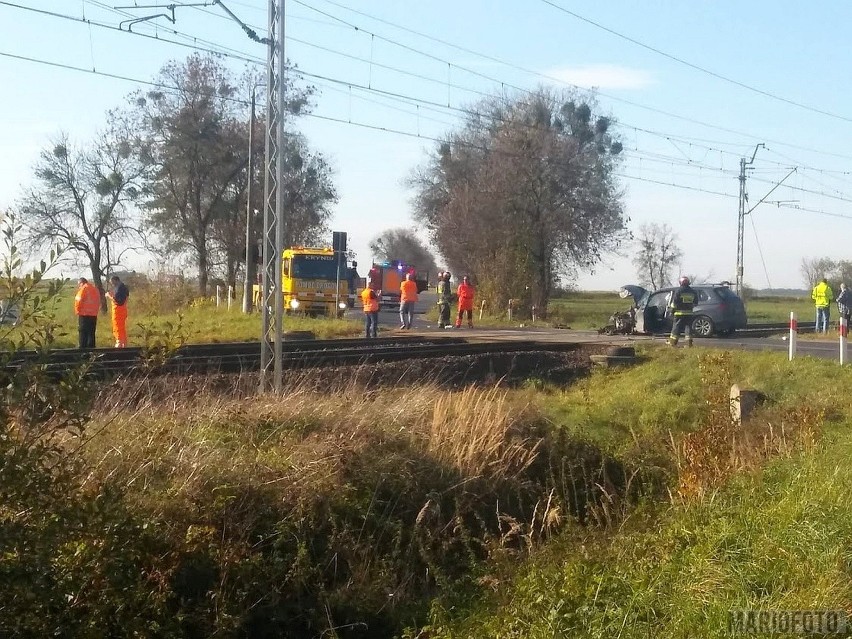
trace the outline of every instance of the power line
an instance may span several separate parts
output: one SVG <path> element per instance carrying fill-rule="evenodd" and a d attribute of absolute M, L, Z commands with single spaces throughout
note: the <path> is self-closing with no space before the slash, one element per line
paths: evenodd
<path fill-rule="evenodd" d="M 666 58 L 715 78 L 755 93 L 802 109 L 847 122 L 852 122 L 852 118 L 828 111 L 789 99 L 725 76 L 706 68 L 690 62 L 614 30 L 564 7 L 551 0 L 542 0 L 540 1 L 575 18 L 622 39 Z"/>
<path fill-rule="evenodd" d="M 600 91 L 594 92 L 556 77 L 530 69 L 509 61 L 425 33 L 350 7 L 333 0 L 321 0 L 338 8 L 448 47 L 528 74 L 592 95 L 598 95 L 610 100 L 707 128 L 721 131 L 752 140 L 761 140 L 790 148 L 852 161 L 852 156 L 794 144 L 726 127 L 705 122 L 608 94 Z M 303 0 L 299 0 L 302 5 L 311 8 Z M 367 32 L 356 25 L 359 30 Z M 509 86 L 508 83 L 500 83 Z"/>
<path fill-rule="evenodd" d="M 127 33 L 197 50 L 209 52 L 254 64 L 264 64 L 263 60 L 257 57 L 253 57 L 241 51 L 223 46 L 173 29 L 165 30 L 181 37 L 196 42 L 200 42 L 218 48 L 214 49 L 202 47 L 195 44 L 189 44 L 163 38 L 158 35 L 153 35 L 134 32 L 129 32 L 114 26 L 68 15 L 29 7 L 6 1 L 0 1 L 0 5 L 27 10 L 50 16 L 69 20 L 121 32 Z M 451 88 L 486 97 L 491 94 L 439 79 L 412 72 L 389 65 L 382 64 L 317 44 L 296 38 L 287 38 L 292 41 L 350 59 L 373 65 L 405 75 Z M 613 121 L 616 126 L 631 128 L 635 131 L 640 131 L 670 140 L 676 140 L 714 152 L 735 156 L 739 154 L 712 147 L 694 144 L 689 137 L 657 132 L 623 122 Z M 470 109 L 461 109 L 448 105 L 397 94 L 401 98 L 420 101 L 425 104 L 430 104 L 444 108 L 449 108 L 481 117 L 495 117 L 488 114 L 479 113 Z M 435 60 L 451 65 L 450 62 L 388 38 L 378 36 L 387 41 Z M 529 93 L 528 90 L 503 82 L 498 79 L 456 65 L 457 68 L 523 92 Z M 311 7 L 300 0 L 296 0 L 301 4 L 322 14 L 331 17 L 349 27 L 371 35 L 376 35 L 358 26 Z M 126 17 L 132 15 L 112 8 L 96 0 L 92 0 L 92 3 Z M 805 150 L 817 151 L 777 141 L 775 143 Z M 334 81 L 344 84 L 354 84 L 343 80 L 324 78 L 329 81 Z M 703 126 L 716 127 L 699 121 L 692 121 Z M 215 16 L 228 20 L 226 16 L 210 13 Z M 463 50 L 473 53 L 473 51 L 464 47 L 459 47 Z M 662 112 L 674 117 L 681 117 L 674 114 Z M 364 90 L 374 90 L 369 87 Z M 443 44 L 447 41 L 440 40 Z M 394 92 L 388 92 L 389 96 Z M 355 13 L 366 15 L 360 12 Z M 848 159 L 852 159 L 851 155 Z"/>

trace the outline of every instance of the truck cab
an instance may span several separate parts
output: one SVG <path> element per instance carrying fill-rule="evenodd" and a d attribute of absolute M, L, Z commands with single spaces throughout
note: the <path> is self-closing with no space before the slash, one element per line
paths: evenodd
<path fill-rule="evenodd" d="M 285 313 L 302 313 L 310 315 L 325 315 L 329 317 L 341 316 L 347 305 L 348 295 L 348 274 L 345 261 L 330 248 L 293 247 L 283 251 L 282 278 L 282 285 Z"/>

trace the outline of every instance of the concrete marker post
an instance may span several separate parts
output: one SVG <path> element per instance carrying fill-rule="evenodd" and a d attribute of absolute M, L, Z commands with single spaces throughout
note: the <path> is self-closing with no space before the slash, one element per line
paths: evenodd
<path fill-rule="evenodd" d="M 221 303 L 221 286 L 217 284 L 216 289 L 216 307 L 219 308 Z"/>
<path fill-rule="evenodd" d="M 228 287 L 227 308 L 230 312 L 232 303 L 232 299 L 234 295 L 234 288 L 231 284 Z"/>
<path fill-rule="evenodd" d="M 794 359 L 796 352 L 797 321 L 795 312 L 790 312 L 789 339 L 789 362 Z"/>

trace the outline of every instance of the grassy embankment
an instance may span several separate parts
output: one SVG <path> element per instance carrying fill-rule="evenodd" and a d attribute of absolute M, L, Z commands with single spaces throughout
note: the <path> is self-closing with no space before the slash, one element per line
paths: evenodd
<path fill-rule="evenodd" d="M 765 392 L 770 400 L 749 425 L 731 438 L 694 434 L 675 447 L 680 490 L 665 507 L 636 509 L 604 535 L 596 530 L 573 529 L 532 557 L 520 571 L 513 566 L 493 574 L 494 591 L 453 610 L 435 608 L 430 637 L 440 639 L 579 637 L 683 637 L 728 637 L 728 612 L 733 609 L 818 610 L 852 610 L 852 501 L 852 473 L 848 461 L 852 453 L 852 400 L 847 391 L 852 373 L 831 363 L 807 359 L 789 365 L 773 355 L 735 357 L 737 377 Z M 616 433 L 644 424 L 653 431 L 657 429 L 627 404 L 629 394 L 619 393 L 592 412 L 581 405 L 560 409 L 593 425 L 592 432 L 604 432 L 621 421 Z M 698 379 L 676 366 L 656 381 L 671 387 L 657 394 L 632 396 L 639 407 L 672 402 L 673 416 Z"/>
<path fill-rule="evenodd" d="M 318 385 L 312 377 L 295 380 L 284 401 L 273 397 L 245 399 L 245 391 L 222 389 L 221 382 L 120 383 L 100 390 L 97 415 L 68 440 L 54 484 L 32 469 L 4 480 L 0 522 L 7 548 L 0 566 L 10 586 L 0 593 L 0 607 L 15 612 L 13 630 L 49 635 L 57 626 L 76 636 L 102 636 L 112 629 L 152 636 L 390 637 L 423 623 L 432 606 L 435 637 L 617 636 L 618 627 L 657 623 L 667 636 L 712 636 L 719 612 L 728 604 L 848 604 L 846 551 L 852 544 L 851 508 L 840 499 L 852 486 L 842 458 L 852 443 L 838 434 L 852 406 L 845 393 L 851 373 L 806 357 L 791 364 L 774 354 L 723 355 L 696 350 L 650 351 L 648 362 L 627 371 L 601 371 L 570 388 L 472 388 L 452 392 L 430 384 L 405 389 Z M 770 398 L 743 429 L 729 424 L 727 392 L 732 379 L 754 385 Z M 818 438 L 824 416 L 830 421 L 828 438 Z"/>

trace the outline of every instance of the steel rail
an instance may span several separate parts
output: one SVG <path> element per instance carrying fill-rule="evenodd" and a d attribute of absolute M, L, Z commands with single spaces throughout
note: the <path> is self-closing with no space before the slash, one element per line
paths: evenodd
<path fill-rule="evenodd" d="M 253 343 L 243 343 L 192 345 L 180 347 L 173 352 L 159 355 L 147 353 L 142 349 L 102 349 L 83 351 L 76 349 L 63 349 L 40 355 L 33 352 L 17 353 L 3 363 L 4 371 L 12 374 L 28 364 L 40 366 L 50 374 L 58 375 L 72 367 L 85 364 L 93 376 L 104 376 L 136 373 L 172 373 L 185 374 L 219 372 L 251 372 L 260 370 L 260 345 Z M 412 338 L 387 338 L 376 340 L 336 340 L 288 342 L 282 361 L 287 370 L 293 370 L 331 366 L 347 366 L 424 359 L 533 351 L 564 352 L 577 349 L 579 344 L 524 341 L 468 342 L 459 338 Z"/>

